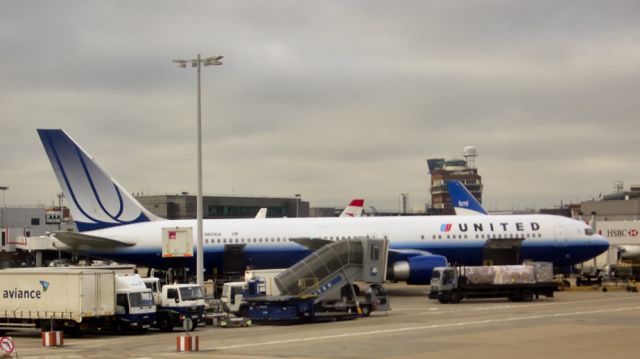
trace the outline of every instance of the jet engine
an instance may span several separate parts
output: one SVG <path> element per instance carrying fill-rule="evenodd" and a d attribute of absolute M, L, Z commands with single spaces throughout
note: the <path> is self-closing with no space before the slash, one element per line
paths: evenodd
<path fill-rule="evenodd" d="M 438 255 L 423 255 L 410 257 L 405 260 L 395 262 L 389 267 L 387 275 L 387 280 L 398 281 L 406 281 L 407 284 L 418 285 L 425 285 L 430 283 L 433 268 L 447 266 L 448 261 L 447 261 L 446 257 Z"/>

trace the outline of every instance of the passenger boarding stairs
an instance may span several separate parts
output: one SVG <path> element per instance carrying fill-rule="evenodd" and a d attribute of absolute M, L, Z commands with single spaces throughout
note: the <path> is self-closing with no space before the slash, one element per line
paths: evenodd
<path fill-rule="evenodd" d="M 315 297 L 314 303 L 318 303 L 326 298 L 340 298 L 343 294 L 343 287 L 349 286 L 349 290 L 353 292 L 353 288 L 348 285 L 358 281 L 363 281 L 372 284 L 381 284 L 385 282 L 386 276 L 388 253 L 388 240 L 367 238 L 358 238 L 341 240 L 324 245 L 291 267 L 276 276 L 274 280 L 282 296 Z"/>

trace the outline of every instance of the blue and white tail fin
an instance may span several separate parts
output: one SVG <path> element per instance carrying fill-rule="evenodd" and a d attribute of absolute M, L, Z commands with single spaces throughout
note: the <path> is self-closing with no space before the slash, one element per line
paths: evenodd
<path fill-rule="evenodd" d="M 74 220 L 80 232 L 160 219 L 148 211 L 103 169 L 95 162 L 93 158 L 76 143 L 64 130 L 56 129 L 38 129 L 38 133 L 69 206 Z"/>
<path fill-rule="evenodd" d="M 487 215 L 488 213 L 482 206 L 468 189 L 459 181 L 447 181 L 447 187 L 456 215 Z"/>

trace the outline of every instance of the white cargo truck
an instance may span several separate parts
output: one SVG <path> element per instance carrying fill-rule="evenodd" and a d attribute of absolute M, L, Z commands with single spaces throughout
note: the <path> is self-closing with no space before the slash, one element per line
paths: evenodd
<path fill-rule="evenodd" d="M 190 319 L 192 324 L 190 330 L 196 330 L 198 324 L 204 322 L 205 318 L 205 302 L 203 293 L 201 287 L 195 284 L 166 284 L 161 287 L 159 278 L 152 277 L 142 278 L 146 287 L 153 291 L 153 295 L 154 301 L 157 307 L 157 327 L 162 331 L 171 331 L 175 327 L 182 327 L 185 319 Z"/>
<path fill-rule="evenodd" d="M 84 331 L 105 330 L 121 330 L 132 329 L 143 333 L 155 320 L 155 308 L 150 290 L 146 288 L 138 276 L 118 276 L 112 271 L 68 268 L 33 268 L 0 270 L 0 332 L 24 328 L 40 328 L 44 331 L 55 330 L 63 330 L 71 334 L 78 334 Z"/>

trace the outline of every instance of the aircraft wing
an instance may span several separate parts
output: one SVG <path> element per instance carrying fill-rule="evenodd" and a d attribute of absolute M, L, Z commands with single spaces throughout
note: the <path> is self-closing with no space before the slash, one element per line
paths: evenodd
<path fill-rule="evenodd" d="M 301 237 L 299 238 L 291 238 L 290 240 L 306 247 L 313 251 L 314 251 L 330 243 L 335 242 L 333 241 L 321 238 Z M 429 256 L 434 254 L 427 251 L 412 249 L 393 249 L 389 248 L 389 255 L 398 258 L 407 258 L 417 256 Z"/>
<path fill-rule="evenodd" d="M 134 243 L 129 243 L 107 238 L 88 235 L 80 233 L 68 232 L 56 232 L 52 236 L 72 249 L 90 249 L 94 248 L 105 249 L 114 249 L 134 246 Z"/>
<path fill-rule="evenodd" d="M 291 238 L 290 240 L 301 245 L 306 247 L 311 250 L 314 251 L 328 244 L 333 242 L 333 241 L 320 238 L 302 237 L 298 238 Z"/>
<path fill-rule="evenodd" d="M 431 256 L 434 254 L 427 251 L 412 249 L 393 249 L 389 248 L 389 256 L 395 260 L 405 260 L 408 258 L 418 256 Z"/>
<path fill-rule="evenodd" d="M 433 253 L 427 251 L 412 249 L 389 249 L 389 253 L 391 254 L 400 255 L 407 257 L 420 256 L 426 256 L 433 255 Z"/>

